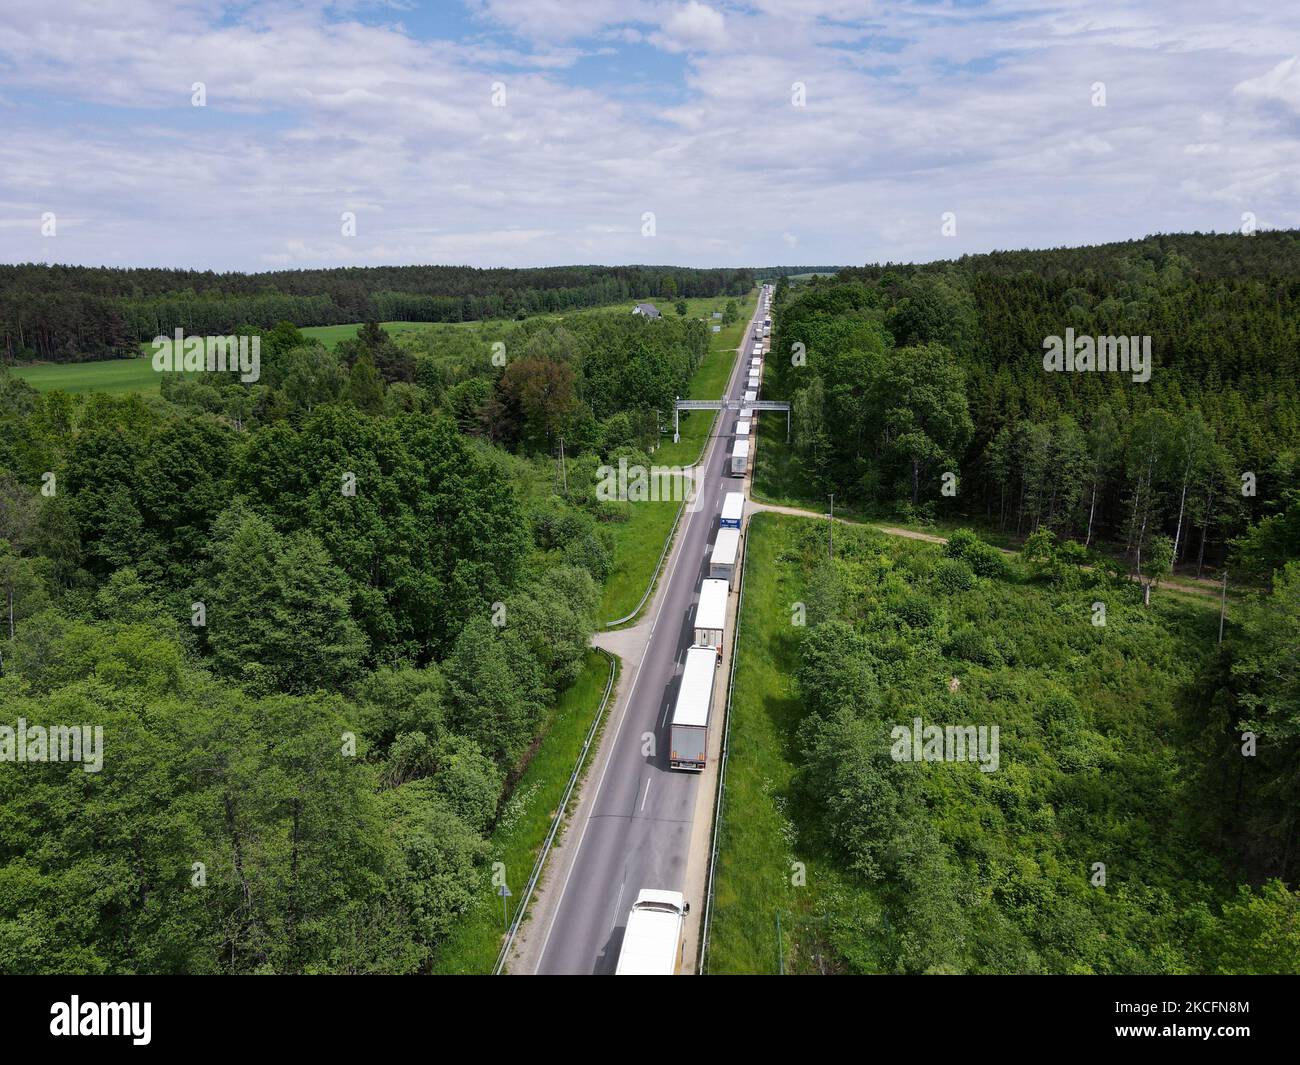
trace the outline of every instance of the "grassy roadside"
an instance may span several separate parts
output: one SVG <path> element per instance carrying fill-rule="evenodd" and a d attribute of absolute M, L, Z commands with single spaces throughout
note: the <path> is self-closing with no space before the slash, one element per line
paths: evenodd
<path fill-rule="evenodd" d="M 673 501 L 644 501 L 629 506 L 629 520 L 615 526 L 611 569 L 604 586 L 598 618 L 603 623 L 623 617 L 636 607 L 652 577 L 681 503 Z"/>
<path fill-rule="evenodd" d="M 781 912 L 783 941 L 815 907 L 819 886 L 832 880 L 835 874 L 807 854 L 795 852 L 797 833 L 789 812 L 795 767 L 790 756 L 790 739 L 803 715 L 792 684 L 801 630 L 791 625 L 791 603 L 803 600 L 803 591 L 797 569 L 780 563 L 791 533 L 805 519 L 760 512 L 748 524 L 743 612 L 738 621 L 736 681 L 732 699 L 728 762 L 707 967 L 709 974 L 774 974 L 779 972 L 776 921 Z M 797 888 L 791 884 L 792 862 L 805 862 L 808 886 Z"/>
<path fill-rule="evenodd" d="M 504 931 L 501 900 L 492 884 L 492 863 L 504 863 L 508 888 L 513 892 L 511 913 L 512 918 L 563 794 L 593 718 L 598 709 L 609 675 L 609 661 L 597 651 L 589 651 L 583 671 L 576 682 L 560 697 L 542 731 L 542 741 L 507 802 L 490 840 L 489 862 L 482 871 L 481 893 L 472 909 L 465 914 L 439 952 L 432 971 L 438 974 L 490 974 L 499 952 Z"/>
<path fill-rule="evenodd" d="M 614 528 L 615 538 L 611 571 L 605 584 L 600 610 L 603 621 L 612 621 L 631 612 L 645 592 L 676 518 L 680 502 L 640 502 L 631 507 L 630 519 Z M 717 399 L 722 397 L 734 365 L 736 352 L 753 311 L 756 295 L 752 294 L 737 302 L 741 309 L 740 319 L 712 337 L 710 350 L 693 374 L 688 395 L 696 399 Z M 690 466 L 697 461 L 707 443 L 709 431 L 714 422 L 714 411 L 699 411 L 682 416 L 680 439 L 674 444 L 669 436 L 654 454 L 654 463 L 666 466 Z M 724 300 L 696 300 L 692 303 L 725 306 Z"/>

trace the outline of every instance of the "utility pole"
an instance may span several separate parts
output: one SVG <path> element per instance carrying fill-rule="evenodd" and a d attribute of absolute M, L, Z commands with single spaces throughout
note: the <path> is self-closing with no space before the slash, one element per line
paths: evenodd
<path fill-rule="evenodd" d="M 829 527 L 828 552 L 831 559 L 833 559 L 833 531 L 834 515 L 833 511 L 834 505 L 834 494 L 830 493 Z"/>
<path fill-rule="evenodd" d="M 1228 574 L 1226 566 L 1223 575 L 1223 580 L 1221 594 L 1221 609 L 1220 613 L 1218 641 L 1221 645 L 1223 638 L 1225 617 L 1226 613 L 1226 590 Z"/>

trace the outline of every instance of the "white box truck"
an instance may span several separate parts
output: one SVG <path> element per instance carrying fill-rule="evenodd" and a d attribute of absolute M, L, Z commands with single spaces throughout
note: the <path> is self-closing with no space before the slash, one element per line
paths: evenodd
<path fill-rule="evenodd" d="M 750 422 L 746 420 L 738 420 L 736 427 L 736 437 L 739 439 L 745 439 L 749 437 L 750 433 Z"/>
<path fill-rule="evenodd" d="M 694 623 L 694 645 L 715 648 L 718 660 L 722 657 L 729 589 L 728 583 L 724 580 L 706 578 L 702 583 Z"/>
<path fill-rule="evenodd" d="M 747 471 L 749 455 L 749 439 L 738 439 L 734 444 L 731 456 L 731 475 L 743 477 Z"/>
<path fill-rule="evenodd" d="M 708 746 L 708 729 L 718 656 L 714 648 L 706 646 L 692 646 L 687 650 L 685 665 L 670 725 L 670 768 L 700 771 L 706 766 Z"/>
<path fill-rule="evenodd" d="M 734 578 L 738 562 L 740 533 L 739 529 L 720 529 L 710 559 L 709 578 L 726 580 L 729 585 L 734 585 Z"/>
<path fill-rule="evenodd" d="M 724 498 L 720 516 L 720 528 L 740 529 L 744 513 L 744 496 L 742 492 L 727 492 Z"/>
<path fill-rule="evenodd" d="M 744 401 L 748 403 L 754 403 L 757 399 L 757 391 L 752 389 L 746 391 L 744 395 Z"/>
<path fill-rule="evenodd" d="M 615 971 L 615 975 L 676 975 L 680 967 L 684 951 L 684 919 L 691 909 L 681 892 L 643 888 L 639 892 L 629 914 Z"/>

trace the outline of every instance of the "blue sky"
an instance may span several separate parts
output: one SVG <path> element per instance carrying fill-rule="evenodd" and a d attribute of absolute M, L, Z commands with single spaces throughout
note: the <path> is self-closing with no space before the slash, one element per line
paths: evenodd
<path fill-rule="evenodd" d="M 474 0 L 440 3 L 189 2 L 178 0 L 6 0 L 0 54 L 0 260 L 179 266 L 231 270 L 421 262 L 521 266 L 584 262 L 722 265 L 924 260 L 1000 248 L 1088 243 L 1176 230 L 1233 231 L 1250 215 L 1263 227 L 1300 227 L 1300 11 L 1269 2 L 852 2 L 845 0 Z M 205 106 L 191 105 L 194 81 L 206 86 Z"/>

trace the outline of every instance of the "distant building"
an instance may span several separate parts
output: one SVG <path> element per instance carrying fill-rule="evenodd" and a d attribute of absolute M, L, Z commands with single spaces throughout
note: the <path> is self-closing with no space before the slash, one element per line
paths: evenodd
<path fill-rule="evenodd" d="M 713 325 L 711 328 L 713 333 L 720 333 L 721 326 L 717 325 Z"/>
<path fill-rule="evenodd" d="M 652 303 L 638 303 L 634 308 L 632 314 L 639 315 L 649 318 L 658 318 L 661 316 L 659 310 Z"/>
<path fill-rule="evenodd" d="M 722 319 L 722 311 L 712 311 L 712 318 L 717 319 Z"/>

